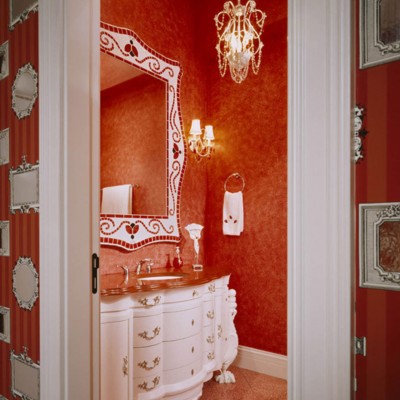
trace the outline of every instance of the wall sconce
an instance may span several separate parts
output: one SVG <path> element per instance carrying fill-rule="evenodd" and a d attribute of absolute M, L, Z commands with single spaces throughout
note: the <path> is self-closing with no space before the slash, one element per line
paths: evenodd
<path fill-rule="evenodd" d="M 191 128 L 189 134 L 189 147 L 192 152 L 197 156 L 198 161 L 205 157 L 210 158 L 211 154 L 214 150 L 213 145 L 214 138 L 213 127 L 210 125 L 206 125 L 204 130 L 201 129 L 200 122 L 199 118 L 192 120 Z"/>
<path fill-rule="evenodd" d="M 236 7 L 231 1 L 224 3 L 224 9 L 215 16 L 218 39 L 217 47 L 219 70 L 222 77 L 225 75 L 228 63 L 232 79 L 237 83 L 241 83 L 247 76 L 250 61 L 251 62 L 253 73 L 257 74 L 259 70 L 263 44 L 260 39 L 263 29 L 264 22 L 266 15 L 263 11 L 256 9 L 256 5 L 255 1 L 249 1 L 243 6 L 239 0 Z"/>

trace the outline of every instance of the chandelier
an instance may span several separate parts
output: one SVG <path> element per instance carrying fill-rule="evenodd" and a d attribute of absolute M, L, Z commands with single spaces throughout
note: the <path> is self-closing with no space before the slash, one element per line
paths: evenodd
<path fill-rule="evenodd" d="M 230 1 L 224 3 L 224 9 L 215 16 L 218 39 L 217 47 L 219 70 L 222 77 L 225 75 L 228 64 L 232 78 L 236 83 L 241 83 L 247 76 L 250 62 L 251 62 L 253 73 L 257 74 L 259 70 L 263 44 L 260 39 L 263 29 L 264 22 L 266 15 L 263 11 L 256 9 L 256 5 L 255 1 L 249 1 L 243 6 L 239 0 L 236 6 Z"/>

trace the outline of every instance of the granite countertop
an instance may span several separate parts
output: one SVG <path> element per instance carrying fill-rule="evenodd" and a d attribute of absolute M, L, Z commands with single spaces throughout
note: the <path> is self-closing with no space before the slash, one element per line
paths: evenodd
<path fill-rule="evenodd" d="M 101 275 L 101 289 L 100 294 L 103 296 L 120 295 L 138 292 L 146 292 L 162 290 L 170 288 L 177 288 L 193 286 L 203 284 L 230 274 L 228 271 L 204 266 L 203 271 L 193 271 L 191 266 L 185 266 L 179 269 L 171 268 L 156 268 L 150 273 L 142 273 L 138 275 L 134 272 L 129 272 L 128 280 L 125 277 L 125 273 L 121 268 L 121 273 Z M 179 276 L 175 279 L 162 279 L 164 275 L 172 276 Z M 150 277 L 155 280 L 142 280 L 141 278 Z"/>

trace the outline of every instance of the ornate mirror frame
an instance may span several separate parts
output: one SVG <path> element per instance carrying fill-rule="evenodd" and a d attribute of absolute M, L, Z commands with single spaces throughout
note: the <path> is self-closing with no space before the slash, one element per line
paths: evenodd
<path fill-rule="evenodd" d="M 10 254 L 10 233 L 9 228 L 10 226 L 9 221 L 0 221 L 0 256 L 9 256 Z"/>
<path fill-rule="evenodd" d="M 398 254 L 398 250 L 400 243 L 400 203 L 368 203 L 359 205 L 359 236 L 360 276 L 359 287 L 400 291 L 400 258 Z"/>
<path fill-rule="evenodd" d="M 0 80 L 5 79 L 9 74 L 9 47 L 8 40 L 1 45 L 0 46 Z"/>
<path fill-rule="evenodd" d="M 28 355 L 28 349 L 23 346 L 23 353 L 19 354 L 15 354 L 14 350 L 11 350 L 10 355 L 11 370 L 12 376 L 10 389 L 13 397 L 19 396 L 23 400 L 40 400 L 40 367 L 38 363 L 34 363 Z"/>
<path fill-rule="evenodd" d="M 27 310 L 31 311 L 39 295 L 39 276 L 30 257 L 19 257 L 19 258 L 12 272 L 13 276 L 13 292 L 20 307 Z M 29 282 L 27 279 L 28 276 Z"/>
<path fill-rule="evenodd" d="M 12 31 L 14 30 L 16 24 L 21 23 L 28 19 L 31 12 L 38 12 L 38 0 L 10 0 L 9 4 L 10 10 L 10 17 L 9 30 Z"/>
<path fill-rule="evenodd" d="M 28 213 L 32 208 L 35 212 L 39 212 L 39 163 L 33 165 L 26 162 L 26 156 L 22 156 L 22 164 L 15 169 L 10 168 L 9 172 L 10 188 L 10 211 L 13 215 L 17 211 L 24 213 Z"/>
<path fill-rule="evenodd" d="M 186 163 L 186 148 L 182 131 L 180 104 L 180 94 L 181 70 L 179 63 L 163 56 L 149 47 L 132 31 L 126 28 L 118 27 L 102 22 L 100 28 L 100 47 L 101 51 L 141 70 L 152 76 L 166 83 L 167 118 L 166 149 L 167 171 L 167 207 L 165 215 L 122 215 L 100 214 L 100 244 L 106 246 L 116 246 L 131 251 L 156 242 L 180 242 L 180 208 L 181 186 Z"/>
<path fill-rule="evenodd" d="M 20 119 L 30 116 L 34 105 L 38 95 L 38 75 L 31 63 L 28 63 L 21 67 L 20 67 L 16 75 L 12 88 L 12 108 L 19 120 Z M 32 93 L 19 92 L 18 83 L 26 76 L 31 79 L 33 88 Z M 24 101 L 28 101 L 24 108 L 20 108 L 20 100 Z"/>

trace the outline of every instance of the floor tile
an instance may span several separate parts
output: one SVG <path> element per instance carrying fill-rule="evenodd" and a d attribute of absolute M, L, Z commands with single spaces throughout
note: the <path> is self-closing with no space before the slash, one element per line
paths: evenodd
<path fill-rule="evenodd" d="M 248 370 L 232 366 L 229 370 L 235 375 L 236 383 L 232 384 L 220 384 L 213 379 L 204 384 L 202 400 L 287 400 L 287 383 L 285 380 Z"/>

